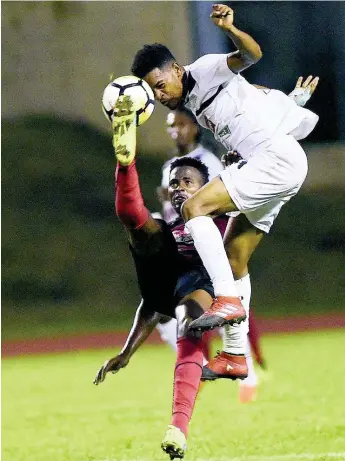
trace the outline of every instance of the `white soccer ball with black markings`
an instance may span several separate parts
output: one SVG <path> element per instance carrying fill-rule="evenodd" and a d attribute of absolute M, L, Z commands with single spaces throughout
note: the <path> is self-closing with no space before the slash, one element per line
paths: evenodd
<path fill-rule="evenodd" d="M 143 80 L 134 76 L 123 76 L 114 80 L 108 84 L 103 93 L 102 104 L 103 111 L 107 119 L 111 122 L 113 121 L 113 109 L 118 98 L 122 95 L 126 95 L 130 97 L 133 102 L 136 112 L 136 119 L 137 125 L 141 125 L 149 119 L 154 109 L 154 95 L 149 85 Z"/>

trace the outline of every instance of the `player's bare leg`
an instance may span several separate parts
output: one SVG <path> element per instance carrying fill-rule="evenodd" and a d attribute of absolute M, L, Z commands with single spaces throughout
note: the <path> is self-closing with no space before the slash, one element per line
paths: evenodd
<path fill-rule="evenodd" d="M 208 330 L 228 324 L 241 323 L 247 316 L 238 296 L 233 275 L 224 247 L 223 241 L 219 231 L 214 223 L 212 218 L 224 213 L 232 211 L 238 211 L 221 179 L 217 177 L 204 186 L 185 202 L 182 209 L 182 215 L 186 222 L 186 226 L 193 238 L 195 246 L 212 281 L 215 293 L 215 298 L 210 309 L 198 319 L 190 324 L 190 328 L 194 330 Z"/>
<path fill-rule="evenodd" d="M 173 408 L 171 424 L 169 425 L 162 443 L 162 449 L 169 455 L 171 459 L 178 458 L 183 458 L 186 450 L 186 440 L 188 433 L 188 426 L 191 419 L 196 397 L 198 393 L 202 371 L 204 352 L 204 346 L 202 338 L 189 335 L 188 326 L 193 319 L 197 318 L 206 310 L 211 306 L 212 298 L 206 291 L 199 289 L 183 298 L 175 310 L 178 328 L 177 333 L 177 356 L 174 377 Z"/>
<path fill-rule="evenodd" d="M 233 270 L 236 279 L 235 283 L 238 294 L 242 298 L 242 303 L 246 311 L 247 316 L 249 316 L 249 310 L 251 291 L 250 279 L 248 271 L 248 263 L 252 254 L 262 239 L 264 233 L 253 226 L 243 214 L 242 214 L 230 220 L 224 238 L 224 243 L 229 262 Z M 246 378 L 245 368 L 247 368 L 245 356 L 248 330 L 248 321 L 238 324 L 224 326 L 223 345 L 223 351 L 209 362 L 203 371 L 203 380 L 212 380 L 220 378 L 232 378 L 233 369 L 242 366 L 243 374 L 240 379 Z"/>

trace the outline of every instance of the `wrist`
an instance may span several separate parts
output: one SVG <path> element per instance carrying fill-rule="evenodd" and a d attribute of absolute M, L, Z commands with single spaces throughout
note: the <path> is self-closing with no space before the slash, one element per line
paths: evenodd
<path fill-rule="evenodd" d="M 125 348 L 118 354 L 124 359 L 129 360 L 131 356 L 131 351 L 126 348 Z"/>
<path fill-rule="evenodd" d="M 234 35 L 236 35 L 236 32 L 238 32 L 238 29 L 234 26 L 236 25 L 232 24 L 229 26 L 225 26 L 227 27 L 223 28 L 224 31 L 231 36 Z"/>

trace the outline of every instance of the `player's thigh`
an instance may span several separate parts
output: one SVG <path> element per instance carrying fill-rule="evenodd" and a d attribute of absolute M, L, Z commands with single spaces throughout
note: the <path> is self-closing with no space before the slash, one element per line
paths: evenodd
<path fill-rule="evenodd" d="M 290 135 L 278 139 L 271 145 L 265 146 L 261 152 L 254 155 L 247 160 L 231 165 L 223 170 L 220 174 L 229 194 L 239 210 L 245 214 L 250 222 L 256 227 L 266 232 L 269 231 L 282 206 L 292 198 L 297 193 L 304 181 L 307 171 L 307 161 L 304 151 Z"/>
<path fill-rule="evenodd" d="M 220 177 L 217 177 L 206 184 L 184 203 L 182 210 L 183 218 L 187 221 L 197 216 L 209 216 L 214 217 L 224 213 L 237 210 L 236 206 L 229 194 L 228 191 Z"/>
<path fill-rule="evenodd" d="M 179 275 L 179 270 L 178 266 L 179 258 L 178 250 L 176 242 L 169 228 L 163 223 L 160 239 L 162 244 L 152 252 L 139 252 L 130 247 L 136 270 L 138 283 L 142 298 L 147 302 L 154 306 L 156 311 L 169 316 L 174 315 L 174 307 L 176 306 L 175 297 L 175 290 Z"/>
<path fill-rule="evenodd" d="M 177 334 L 178 338 L 183 336 L 187 334 L 188 330 L 188 326 L 190 322 L 198 318 L 207 310 L 211 307 L 213 299 L 209 292 L 202 289 L 197 289 L 184 297 L 178 304 L 175 310 L 175 314 L 177 322 Z"/>
<path fill-rule="evenodd" d="M 224 244 L 235 279 L 239 279 L 246 275 L 248 271 L 247 266 L 251 256 L 261 241 L 265 233 L 251 224 L 244 214 L 241 214 L 237 216 L 230 218 L 224 237 Z"/>

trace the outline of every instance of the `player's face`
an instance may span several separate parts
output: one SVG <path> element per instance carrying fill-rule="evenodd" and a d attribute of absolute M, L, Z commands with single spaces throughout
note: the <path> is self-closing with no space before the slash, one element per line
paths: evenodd
<path fill-rule="evenodd" d="M 183 89 L 182 81 L 183 69 L 176 63 L 168 64 L 162 68 L 155 68 L 144 77 L 144 80 L 149 84 L 155 95 L 155 99 L 162 103 L 165 106 L 172 110 L 176 109 L 179 105 L 182 97 Z"/>
<path fill-rule="evenodd" d="M 173 121 L 168 129 L 168 131 L 179 149 L 184 152 L 188 146 L 195 144 L 198 132 L 198 128 L 192 120 L 185 114 L 181 112 L 175 111 Z"/>
<path fill-rule="evenodd" d="M 198 190 L 204 185 L 204 179 L 199 170 L 193 167 L 189 166 L 182 166 L 173 169 L 170 174 L 168 193 L 169 199 L 175 211 L 179 214 L 182 204 Z"/>

